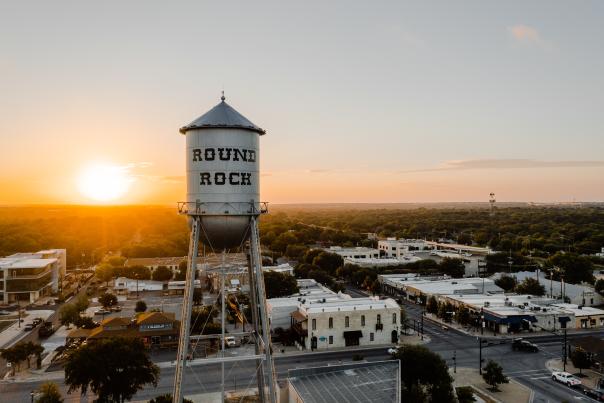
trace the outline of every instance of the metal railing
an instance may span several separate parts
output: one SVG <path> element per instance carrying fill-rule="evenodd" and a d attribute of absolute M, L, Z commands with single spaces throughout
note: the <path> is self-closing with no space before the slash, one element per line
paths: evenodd
<path fill-rule="evenodd" d="M 177 207 L 179 214 L 188 215 L 216 216 L 233 215 L 247 215 L 254 216 L 268 213 L 268 202 L 255 202 L 253 201 L 249 203 L 241 202 L 177 202 Z"/>

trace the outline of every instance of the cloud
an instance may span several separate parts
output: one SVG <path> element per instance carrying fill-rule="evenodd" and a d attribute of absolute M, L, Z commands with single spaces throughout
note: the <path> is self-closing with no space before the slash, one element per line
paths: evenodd
<path fill-rule="evenodd" d="M 518 41 L 523 43 L 542 44 L 543 41 L 540 35 L 536 29 L 528 26 L 522 25 L 515 25 L 517 26 L 508 27 L 508 31 L 513 38 Z"/>
<path fill-rule="evenodd" d="M 461 160 L 447 161 L 441 167 L 413 170 L 401 171 L 401 173 L 427 172 L 446 171 L 469 170 L 500 169 L 522 169 L 545 168 L 585 168 L 604 167 L 604 161 L 600 160 L 584 161 L 544 161 L 529 159 L 480 159 L 476 160 Z"/>

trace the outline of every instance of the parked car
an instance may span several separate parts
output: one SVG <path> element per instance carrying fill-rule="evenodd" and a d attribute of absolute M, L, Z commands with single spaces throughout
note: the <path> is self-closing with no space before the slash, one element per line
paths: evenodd
<path fill-rule="evenodd" d="M 101 309 L 94 311 L 94 315 L 103 315 L 111 313 L 111 311 L 110 310 L 102 309 L 101 307 Z"/>
<path fill-rule="evenodd" d="M 582 381 L 577 378 L 571 374 L 567 372 L 553 372 L 552 375 L 552 380 L 562 383 L 570 387 L 575 387 L 581 385 Z"/>
<path fill-rule="evenodd" d="M 604 401 L 604 391 L 596 389 L 592 389 L 586 388 L 583 391 L 584 394 L 589 397 L 595 400 L 600 401 Z"/>
<path fill-rule="evenodd" d="M 122 307 L 118 305 L 115 306 L 110 308 L 110 311 L 115 312 L 120 312 L 122 311 Z"/>
<path fill-rule="evenodd" d="M 29 323 L 24 326 L 24 331 L 30 331 L 34 329 L 34 325 L 30 323 Z"/>
<path fill-rule="evenodd" d="M 226 347 L 237 347 L 237 343 L 235 337 L 231 336 L 226 336 L 225 339 L 225 343 Z"/>
<path fill-rule="evenodd" d="M 388 354 L 393 355 L 397 353 L 398 351 L 398 349 L 396 348 L 390 348 L 387 350 Z"/>
<path fill-rule="evenodd" d="M 536 345 L 528 341 L 521 338 L 518 338 L 513 340 L 512 345 L 512 349 L 515 351 L 521 351 L 538 352 L 540 348 Z"/>
<path fill-rule="evenodd" d="M 43 322 L 43 319 L 41 318 L 35 318 L 32 322 L 33 325 L 36 326 L 37 326 Z"/>

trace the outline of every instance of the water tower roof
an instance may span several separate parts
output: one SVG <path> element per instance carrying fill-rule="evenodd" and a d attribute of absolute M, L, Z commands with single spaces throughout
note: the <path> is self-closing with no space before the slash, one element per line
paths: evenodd
<path fill-rule="evenodd" d="M 188 130 L 210 128 L 234 128 L 255 131 L 261 135 L 265 134 L 265 130 L 262 129 L 254 124 L 225 102 L 225 99 L 223 95 L 220 103 L 210 110 L 189 124 L 181 128 L 180 131 L 184 135 Z"/>

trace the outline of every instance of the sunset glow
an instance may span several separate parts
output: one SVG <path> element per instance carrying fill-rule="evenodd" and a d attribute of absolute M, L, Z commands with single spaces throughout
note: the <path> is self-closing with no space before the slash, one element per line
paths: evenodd
<path fill-rule="evenodd" d="M 127 170 L 123 167 L 105 164 L 95 164 L 87 167 L 82 171 L 78 179 L 78 188 L 82 195 L 97 202 L 106 202 L 115 201 L 126 194 L 133 180 L 128 174 Z"/>

